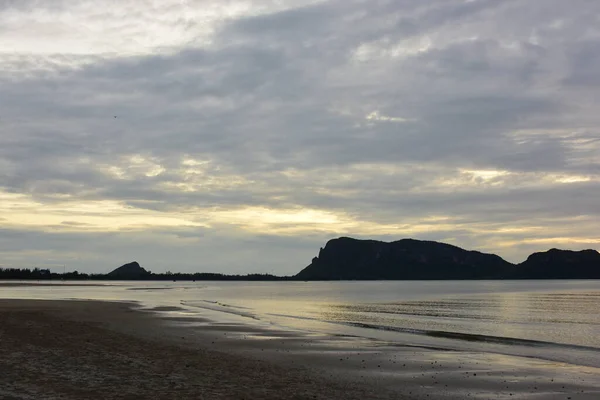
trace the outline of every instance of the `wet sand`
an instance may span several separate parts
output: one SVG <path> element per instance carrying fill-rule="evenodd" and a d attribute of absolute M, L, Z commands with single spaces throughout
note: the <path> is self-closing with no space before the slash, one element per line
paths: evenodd
<path fill-rule="evenodd" d="M 191 344 L 211 340 L 211 347 L 228 353 L 245 355 L 285 366 L 307 366 L 316 374 L 338 381 L 357 382 L 396 394 L 393 398 L 440 399 L 454 400 L 471 398 L 492 399 L 600 399 L 600 369 L 581 365 L 574 365 L 553 361 L 476 351 L 458 351 L 440 347 L 413 346 L 408 343 L 397 344 L 356 337 L 307 334 L 241 325 L 216 324 L 211 322 L 199 323 L 200 327 L 185 327 L 189 322 L 182 318 L 181 328 L 186 329 Z"/>
<path fill-rule="evenodd" d="M 138 305 L 122 303 L 66 301 L 0 300 L 0 383 L 0 399 L 244 399 L 460 399 L 469 398 L 494 399 L 600 399 L 600 369 L 505 355 L 396 345 L 361 338 L 304 334 L 243 325 L 220 324 L 197 318 L 173 317 L 177 309 L 172 307 L 140 311 Z"/>
<path fill-rule="evenodd" d="M 175 337 L 162 330 L 160 324 L 148 314 L 133 311 L 130 304 L 104 302 L 64 301 L 0 300 L 0 399 L 207 399 L 347 399 L 392 398 L 390 394 L 378 389 L 358 384 L 350 385 L 316 376 L 303 368 L 287 368 L 255 358 L 229 354 L 205 348 L 176 343 Z M 180 335 L 179 340 L 184 343 L 185 338 Z"/>
<path fill-rule="evenodd" d="M 69 287 L 86 287 L 109 286 L 112 284 L 108 283 L 75 283 L 55 281 L 35 281 L 33 282 L 0 282 L 0 288 L 5 287 L 9 288 L 12 287 Z"/>

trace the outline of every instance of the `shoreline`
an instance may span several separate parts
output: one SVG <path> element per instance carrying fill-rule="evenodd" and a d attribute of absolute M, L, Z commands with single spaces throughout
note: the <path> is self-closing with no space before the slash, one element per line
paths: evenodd
<path fill-rule="evenodd" d="M 79 390 L 116 375 L 137 391 L 136 398 L 145 398 L 144 389 L 138 381 L 148 381 L 152 391 L 147 398 L 159 398 L 156 393 L 172 396 L 181 393 L 184 398 L 242 398 L 240 390 L 245 394 L 254 393 L 250 398 L 281 399 L 321 398 L 326 399 L 432 398 L 458 399 L 467 397 L 496 398 L 592 399 L 600 396 L 600 369 L 504 355 L 391 345 L 379 341 L 343 336 L 299 334 L 293 332 L 266 330 L 245 325 L 221 324 L 202 318 L 177 318 L 170 314 L 178 309 L 171 307 L 143 308 L 137 303 L 70 300 L 0 300 L 0 363 L 4 363 L 3 370 L 40 369 L 39 365 L 47 365 L 44 370 L 67 366 L 53 361 L 52 355 L 75 349 L 78 356 L 89 360 L 77 369 L 94 371 L 88 377 L 80 376 Z M 163 371 L 177 371 L 178 383 L 164 387 L 170 379 L 160 377 L 160 373 L 143 379 L 121 365 L 97 357 L 99 349 L 117 359 L 127 358 L 135 365 L 155 366 L 162 365 Z M 129 398 L 119 395 L 124 389 L 114 393 L 105 393 L 100 397 L 68 397 L 68 379 L 55 388 L 67 398 Z M 7 376 L 0 376 L 0 388 L 15 387 Z M 213 378 L 209 383 L 199 382 L 197 376 L 207 374 Z M 37 392 L 34 398 L 56 398 L 56 396 L 39 397 L 39 389 L 34 386 L 26 390 Z M 9 355 L 23 345 L 18 361 Z M 8 399 L 26 399 L 15 395 L 14 388 Z M 203 365 L 200 369 L 190 369 L 190 365 Z M 85 333 L 85 339 L 76 334 L 77 330 Z M 211 396 L 205 397 L 206 390 L 211 390 Z M 173 392 L 173 385 L 180 391 Z"/>
<path fill-rule="evenodd" d="M 344 383 L 314 375 L 304 368 L 283 368 L 279 365 L 255 358 L 208 349 L 203 343 L 186 344 L 186 336 L 180 336 L 184 331 L 163 326 L 155 316 L 135 310 L 136 304 L 114 302 L 47 300 L 0 300 L 0 377 L 0 399 L 173 399 L 255 399 L 338 399 L 392 398 L 390 394 L 365 385 Z"/>

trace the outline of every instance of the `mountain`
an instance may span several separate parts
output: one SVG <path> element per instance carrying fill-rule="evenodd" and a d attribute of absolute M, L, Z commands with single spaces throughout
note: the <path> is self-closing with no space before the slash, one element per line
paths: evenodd
<path fill-rule="evenodd" d="M 146 277 L 150 275 L 150 273 L 140 266 L 138 262 L 134 261 L 123 265 L 107 274 L 107 276 L 111 278 L 128 279 L 136 279 Z"/>
<path fill-rule="evenodd" d="M 535 253 L 531 255 L 515 269 L 515 278 L 540 279 L 600 279 L 600 253 L 594 250 L 573 251 L 554 249 L 548 251 Z"/>
<path fill-rule="evenodd" d="M 517 265 L 508 262 L 497 255 L 468 250 L 440 242 L 409 239 L 387 242 L 342 237 L 328 241 L 308 266 L 292 277 L 278 277 L 267 275 L 230 276 L 218 274 L 153 274 L 143 268 L 135 261 L 124 265 L 104 275 L 95 278 L 133 280 L 139 279 L 220 280 L 454 280 L 477 279 L 600 279 L 600 254 L 595 250 L 572 251 L 555 249 L 530 255 L 527 260 Z"/>
<path fill-rule="evenodd" d="M 501 279 L 514 273 L 515 266 L 496 255 L 467 250 L 447 244 L 430 241 L 422 241 L 411 239 L 405 239 L 389 243 L 375 240 L 361 240 L 345 237 L 330 240 L 313 260 L 311 264 L 298 273 L 294 278 L 301 280 L 387 280 L 454 279 Z"/>

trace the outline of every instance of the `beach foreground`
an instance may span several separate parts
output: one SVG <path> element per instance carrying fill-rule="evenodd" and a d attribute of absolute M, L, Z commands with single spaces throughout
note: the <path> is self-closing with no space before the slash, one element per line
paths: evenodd
<path fill-rule="evenodd" d="M 0 300 L 0 399 L 16 399 L 254 399 L 343 399 L 389 398 L 385 393 L 377 393 L 367 387 L 321 379 L 300 369 L 286 368 L 263 361 L 190 346 L 177 345 L 170 339 L 161 340 L 161 332 L 154 319 L 143 313 L 132 311 L 131 305 L 122 303 L 70 301 Z"/>
<path fill-rule="evenodd" d="M 143 308 L 140 304 L 91 301 L 32 300 L 0 300 L 0 399 L 349 399 L 573 399 L 597 399 L 600 395 L 600 369 L 596 368 L 547 360 L 476 351 L 457 351 L 446 348 L 424 347 L 345 336 L 306 334 L 204 320 L 196 315 L 190 320 L 176 307 Z"/>

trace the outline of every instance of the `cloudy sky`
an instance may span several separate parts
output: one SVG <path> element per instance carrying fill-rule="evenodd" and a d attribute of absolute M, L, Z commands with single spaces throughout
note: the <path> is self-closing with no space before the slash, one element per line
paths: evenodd
<path fill-rule="evenodd" d="M 594 0 L 147 0 L 1 0 L 0 5 L 0 265 L 104 272 L 133 259 L 152 271 L 190 271 L 294 273 L 309 263 L 328 239 L 340 236 L 393 240 L 408 237 L 445 241 L 462 247 L 497 253 L 512 262 L 521 262 L 529 253 L 555 247 L 577 249 L 600 247 L 600 1 Z"/>

